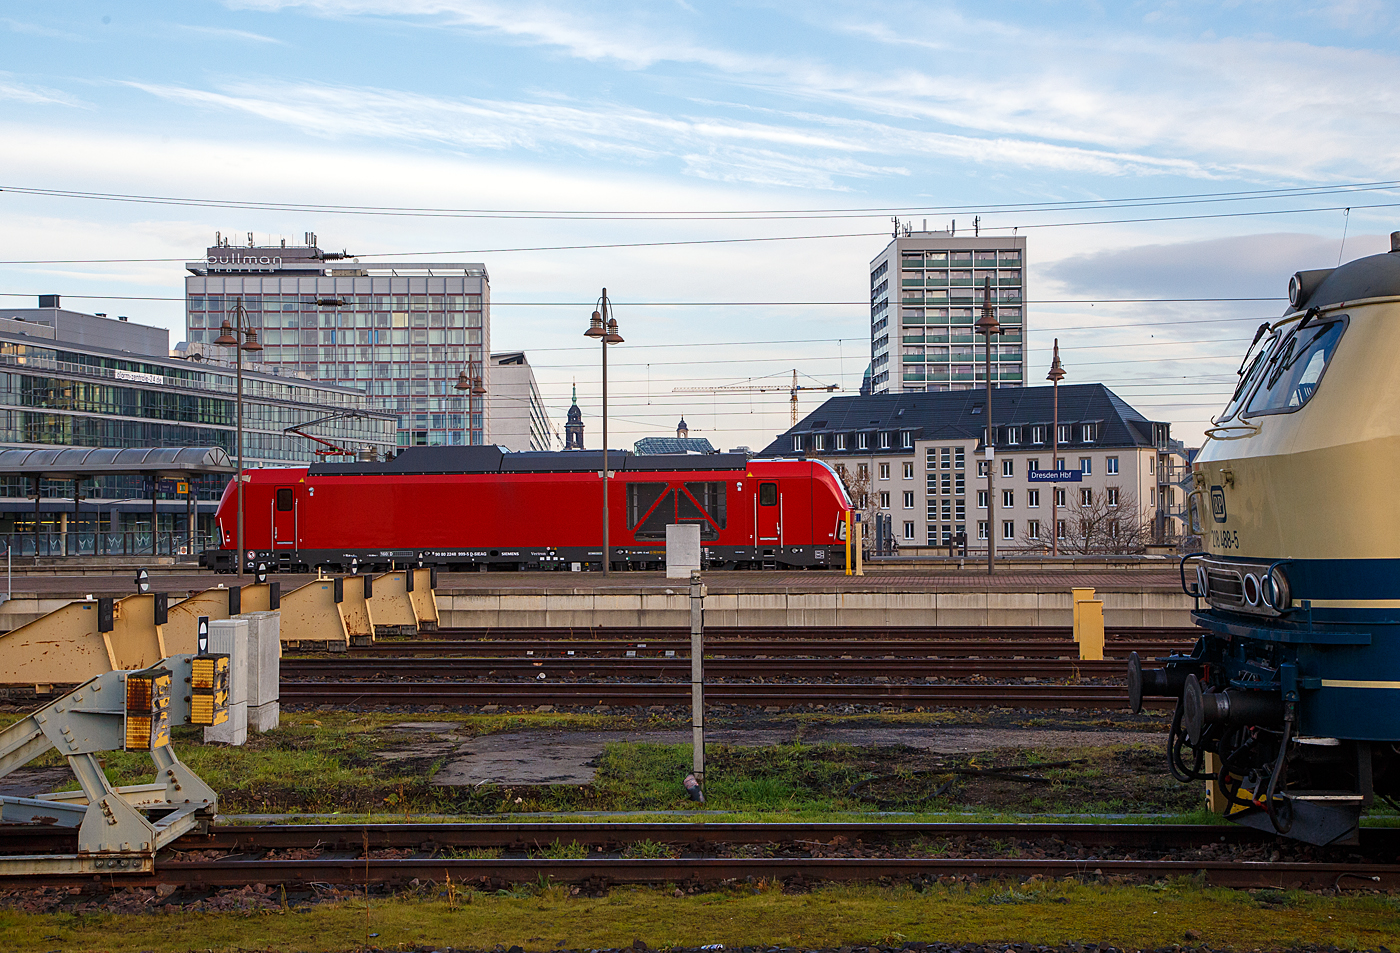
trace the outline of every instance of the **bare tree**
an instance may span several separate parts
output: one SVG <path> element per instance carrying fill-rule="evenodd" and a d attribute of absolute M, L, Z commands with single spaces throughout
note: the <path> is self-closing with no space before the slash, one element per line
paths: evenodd
<path fill-rule="evenodd" d="M 1123 488 L 1114 486 L 1101 490 L 1090 490 L 1090 501 L 1086 504 L 1082 495 L 1067 498 L 1066 505 L 1059 509 L 1061 520 L 1065 525 L 1065 535 L 1060 539 L 1059 551 L 1064 554 L 1129 554 L 1145 552 L 1151 527 L 1145 519 L 1134 494 Z M 1028 528 L 1018 539 L 1027 552 L 1046 552 L 1050 549 L 1051 535 L 1057 529 L 1044 521 L 1039 537 L 1030 537 Z"/>
<path fill-rule="evenodd" d="M 875 516 L 880 512 L 876 495 L 871 489 L 870 463 L 849 463 L 845 461 L 836 462 L 827 460 L 840 478 L 855 511 L 860 513 L 863 526 L 863 547 L 868 550 L 874 545 L 873 535 L 875 531 Z"/>

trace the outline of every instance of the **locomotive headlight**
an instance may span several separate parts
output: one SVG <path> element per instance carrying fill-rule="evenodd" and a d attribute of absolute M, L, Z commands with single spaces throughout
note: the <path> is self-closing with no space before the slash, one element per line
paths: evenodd
<path fill-rule="evenodd" d="M 1252 573 L 1246 573 L 1242 582 L 1243 597 L 1245 601 L 1249 606 L 1253 607 L 1258 605 L 1260 600 L 1260 585 L 1259 578 Z"/>
<path fill-rule="evenodd" d="M 1296 308 L 1302 296 L 1303 288 L 1302 275 L 1296 273 L 1290 279 L 1289 283 L 1288 294 L 1290 305 Z"/>
<path fill-rule="evenodd" d="M 1261 597 L 1265 605 L 1277 612 L 1286 612 L 1291 606 L 1291 593 L 1287 578 L 1281 567 L 1276 567 L 1263 578 L 1260 584 Z"/>

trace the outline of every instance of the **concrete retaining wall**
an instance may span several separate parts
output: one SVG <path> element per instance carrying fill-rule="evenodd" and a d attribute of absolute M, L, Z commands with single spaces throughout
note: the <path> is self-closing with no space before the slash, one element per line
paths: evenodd
<path fill-rule="evenodd" d="M 829 593 L 788 591 L 721 594 L 711 590 L 705 601 L 706 624 L 716 626 L 864 626 L 887 625 L 924 626 L 1069 626 L 1072 622 L 1071 592 L 1065 591 L 900 593 L 891 591 Z M 640 626 L 689 626 L 689 598 L 682 589 L 671 592 L 570 590 L 522 592 L 518 590 L 438 591 L 438 606 L 444 628 Z M 1107 590 L 1095 594 L 1104 601 L 1105 624 L 1108 628 L 1175 626 L 1189 626 L 1192 600 L 1182 593 L 1163 590 Z"/>

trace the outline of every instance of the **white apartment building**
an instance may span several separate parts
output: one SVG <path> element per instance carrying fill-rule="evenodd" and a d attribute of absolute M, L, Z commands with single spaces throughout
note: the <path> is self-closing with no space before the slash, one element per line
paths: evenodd
<path fill-rule="evenodd" d="M 489 433 L 487 441 L 512 451 L 548 451 L 556 449 L 552 427 L 532 370 L 524 352 L 496 352 L 490 355 L 491 384 L 488 402 Z"/>
<path fill-rule="evenodd" d="M 990 279 L 993 303 L 1003 332 L 993 337 L 992 376 L 998 387 L 1022 386 L 1027 379 L 1026 318 L 1026 239 L 1022 237 L 984 237 L 950 232 L 902 230 L 870 264 L 871 310 L 871 386 L 872 394 L 968 390 L 986 380 L 986 341 L 973 329 L 982 308 L 984 287 Z"/>
<path fill-rule="evenodd" d="M 877 514 L 890 518 L 901 553 L 935 552 L 965 534 L 969 548 L 985 548 L 988 534 L 995 534 L 999 552 L 1048 552 L 1055 532 L 1061 553 L 1131 551 L 1149 543 L 1173 542 L 1183 532 L 1180 447 L 1170 439 L 1170 424 L 1148 420 L 1099 383 L 1059 387 L 1059 454 L 1053 453 L 1054 388 L 1048 387 L 1000 389 L 993 394 L 993 449 L 990 493 L 987 478 L 985 391 L 833 397 L 762 451 L 765 456 L 803 455 L 823 459 L 839 471 L 869 524 Z M 1051 478 L 1046 471 L 1060 472 L 1064 478 Z"/>

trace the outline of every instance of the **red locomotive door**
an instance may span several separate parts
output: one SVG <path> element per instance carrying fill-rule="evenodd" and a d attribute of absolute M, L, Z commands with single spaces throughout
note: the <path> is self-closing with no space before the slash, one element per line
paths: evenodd
<path fill-rule="evenodd" d="M 757 493 L 755 523 L 758 544 L 772 543 L 780 542 L 782 510 L 780 499 L 779 484 L 775 482 L 760 482 Z"/>
<path fill-rule="evenodd" d="M 278 487 L 274 493 L 272 519 L 272 549 L 297 549 L 297 517 L 295 491 L 293 487 Z"/>

